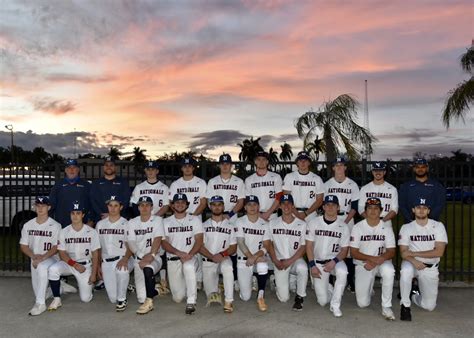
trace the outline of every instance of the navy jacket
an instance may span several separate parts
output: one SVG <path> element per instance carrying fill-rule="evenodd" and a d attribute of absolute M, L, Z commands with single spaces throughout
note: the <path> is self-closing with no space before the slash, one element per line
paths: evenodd
<path fill-rule="evenodd" d="M 117 176 L 112 180 L 108 180 L 103 177 L 97 180 L 93 181 L 90 191 L 90 201 L 92 206 L 94 222 L 101 220 L 100 214 L 104 213 L 108 213 L 106 202 L 111 196 L 115 196 L 123 203 L 123 208 L 121 213 L 123 217 L 128 216 L 126 212 L 128 208 L 131 194 L 128 181 L 121 177 Z"/>
<path fill-rule="evenodd" d="M 51 209 L 50 213 L 51 217 L 61 224 L 63 228 L 71 224 L 70 211 L 74 202 L 77 201 L 86 209 L 86 214 L 84 218 L 84 224 L 91 218 L 89 214 L 90 210 L 89 196 L 90 194 L 90 183 L 80 177 L 77 182 L 71 184 L 64 178 L 55 183 L 50 194 Z"/>
<path fill-rule="evenodd" d="M 414 220 L 414 216 L 411 209 L 419 202 L 419 198 L 426 198 L 430 206 L 431 211 L 430 212 L 429 218 L 439 221 L 442 212 L 446 203 L 446 191 L 443 185 L 433 179 L 429 178 L 428 180 L 422 183 L 414 179 L 401 185 L 399 192 L 399 208 L 406 222 Z"/>

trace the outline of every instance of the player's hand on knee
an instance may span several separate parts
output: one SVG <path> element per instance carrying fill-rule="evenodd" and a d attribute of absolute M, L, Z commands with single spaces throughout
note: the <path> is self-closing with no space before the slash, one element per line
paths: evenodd
<path fill-rule="evenodd" d="M 426 268 L 426 266 L 423 262 L 416 260 L 414 260 L 413 264 L 417 270 L 422 270 Z"/>
<path fill-rule="evenodd" d="M 376 267 L 376 263 L 375 265 L 374 263 L 370 261 L 366 261 L 364 265 L 364 268 L 368 271 L 374 270 L 373 269 Z"/>
<path fill-rule="evenodd" d="M 321 278 L 321 273 L 319 269 L 317 268 L 319 267 L 313 266 L 311 269 L 311 276 L 314 278 Z"/>
<path fill-rule="evenodd" d="M 291 264 L 289 260 L 287 259 L 283 259 L 282 261 L 281 259 L 283 269 L 287 269 Z"/>
<path fill-rule="evenodd" d="M 256 261 L 256 257 L 254 256 L 250 256 L 252 257 L 248 257 L 246 262 L 246 266 L 252 266 L 254 265 Z"/>
<path fill-rule="evenodd" d="M 77 262 L 74 266 L 74 267 L 78 272 L 82 273 L 86 271 L 86 268 L 82 265 L 78 263 Z"/>
<path fill-rule="evenodd" d="M 213 262 L 217 263 L 221 263 L 224 259 L 224 257 L 220 254 L 216 254 L 212 256 L 212 258 Z"/>
<path fill-rule="evenodd" d="M 283 270 L 285 269 L 282 261 L 280 260 L 275 260 L 274 263 L 275 267 L 279 270 Z"/>
<path fill-rule="evenodd" d="M 116 266 L 117 271 L 118 270 L 122 270 L 127 271 L 128 269 L 128 261 L 125 257 L 121 259 L 120 259 Z"/>
<path fill-rule="evenodd" d="M 386 260 L 383 257 L 379 256 L 377 257 L 375 257 L 371 259 L 371 262 L 375 265 L 379 265 L 384 264 L 382 263 Z"/>
<path fill-rule="evenodd" d="M 336 264 L 334 260 L 332 260 L 328 262 L 324 265 L 324 269 L 322 269 L 326 272 L 329 272 L 333 270 Z"/>

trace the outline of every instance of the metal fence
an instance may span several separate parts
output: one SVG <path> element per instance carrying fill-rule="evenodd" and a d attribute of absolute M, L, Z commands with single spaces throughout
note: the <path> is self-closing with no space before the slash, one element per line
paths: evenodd
<path fill-rule="evenodd" d="M 446 281 L 474 281 L 474 254 L 473 250 L 474 228 L 474 191 L 473 162 L 433 161 L 430 165 L 430 176 L 440 181 L 447 189 L 447 204 L 441 218 L 447 229 L 449 242 L 447 249 L 440 266 L 440 279 Z M 0 271 L 13 271 L 20 272 L 29 270 L 29 260 L 20 252 L 18 243 L 22 225 L 35 216 L 32 206 L 36 196 L 48 194 L 54 182 L 64 176 L 63 164 L 57 163 L 53 165 L 24 165 L 20 167 L 8 166 L 0 166 Z M 398 188 L 404 182 L 413 178 L 411 163 L 405 162 L 390 162 L 388 166 L 386 180 Z M 361 186 L 371 181 L 371 162 L 363 161 L 348 164 L 347 175 L 353 179 Z M 130 162 L 117 162 L 118 174 L 128 179 L 131 189 L 145 178 L 143 168 Z M 171 182 L 180 177 L 180 166 L 176 163 L 163 163 L 160 167 L 160 180 L 169 186 Z M 84 162 L 80 163 L 81 177 L 91 181 L 102 176 L 102 163 Z M 194 173 L 207 181 L 219 173 L 218 164 L 214 162 L 199 162 Z M 280 162 L 270 166 L 270 169 L 283 175 L 296 169 L 294 162 Z M 325 162 L 314 162 L 313 171 L 320 175 L 324 181 L 329 178 L 330 174 Z M 235 162 L 235 174 L 244 179 L 252 173 L 252 167 Z M 393 222 L 393 228 L 396 235 L 403 224 L 403 218 L 399 215 Z M 399 266 L 400 258 L 397 252 L 395 263 Z"/>

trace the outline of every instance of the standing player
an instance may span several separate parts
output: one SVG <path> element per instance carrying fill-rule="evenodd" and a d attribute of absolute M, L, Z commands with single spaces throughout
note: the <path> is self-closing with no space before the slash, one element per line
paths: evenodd
<path fill-rule="evenodd" d="M 259 151 L 255 159 L 256 172 L 245 179 L 246 196 L 254 195 L 258 198 L 260 205 L 260 217 L 266 221 L 276 218 L 279 205 L 279 200 L 282 194 L 282 180 L 279 174 L 272 172 L 268 170 L 268 153 L 263 151 Z"/>
<path fill-rule="evenodd" d="M 235 236 L 234 226 L 230 224 L 230 221 L 224 217 L 223 213 L 224 209 L 224 199 L 220 196 L 212 196 L 209 203 L 212 215 L 203 225 L 204 235 L 204 239 L 200 251 L 203 257 L 203 271 L 204 289 L 208 298 L 208 305 L 214 302 L 221 303 L 220 296 L 218 292 L 219 273 L 222 273 L 224 285 L 224 305 L 223 309 L 225 313 L 229 313 L 233 312 L 233 299 L 234 285 L 232 261 L 229 256 L 234 254 L 237 248 L 237 244 Z"/>
<path fill-rule="evenodd" d="M 85 215 L 85 209 L 79 202 L 75 202 L 70 209 L 71 224 L 60 231 L 58 248 L 60 260 L 49 267 L 48 272 L 48 276 L 50 285 L 54 298 L 48 308 L 49 312 L 57 309 L 62 306 L 60 295 L 60 276 L 73 275 L 76 279 L 78 285 L 80 298 L 82 302 L 90 302 L 93 297 L 92 291 L 97 275 L 100 244 L 99 238 L 96 230 L 83 223 Z"/>
<path fill-rule="evenodd" d="M 70 207 L 74 202 L 78 201 L 85 209 L 89 213 L 85 215 L 85 220 L 86 223 L 90 221 L 89 206 L 90 186 L 89 182 L 80 178 L 79 175 L 80 170 L 76 159 L 68 159 L 65 164 L 65 177 L 55 183 L 50 193 L 49 198 L 51 205 L 50 213 L 51 217 L 61 224 L 63 229 L 71 223 Z"/>
<path fill-rule="evenodd" d="M 322 204 L 323 200 L 324 187 L 322 179 L 317 175 L 310 171 L 311 159 L 308 153 L 304 151 L 298 153 L 296 160 L 297 170 L 290 173 L 285 176 L 283 189 L 285 194 L 290 194 L 293 196 L 295 206 L 294 215 L 300 219 L 308 221 L 312 218 L 316 217 L 316 212 Z"/>
<path fill-rule="evenodd" d="M 135 186 L 130 201 L 132 207 L 135 215 L 139 214 L 137 207 L 140 197 L 145 196 L 152 198 L 153 204 L 152 215 L 156 215 L 162 217 L 165 215 L 169 208 L 169 191 L 167 186 L 158 180 L 159 168 L 157 161 L 147 161 L 145 168 L 146 180 L 143 182 Z"/>
<path fill-rule="evenodd" d="M 151 197 L 147 196 L 141 196 L 138 201 L 138 207 L 140 215 L 134 218 L 129 221 L 127 242 L 131 252 L 135 255 L 134 272 L 135 284 L 138 302 L 143 304 L 136 311 L 137 314 L 146 314 L 154 309 L 153 299 L 158 293 L 155 289 L 155 276 L 163 265 L 159 253 L 161 242 L 164 235 L 163 228 L 163 220 L 162 218 L 152 214 L 153 206 L 153 201 Z"/>
<path fill-rule="evenodd" d="M 35 201 L 35 209 L 37 217 L 27 222 L 23 227 L 21 232 L 20 247 L 22 252 L 31 259 L 31 279 L 36 301 L 29 314 L 33 316 L 39 315 L 46 310 L 45 299 L 46 301 L 46 292 L 48 285 L 48 268 L 57 261 L 57 246 L 61 225 L 48 216 L 50 205 L 48 197 L 37 197 Z"/>
<path fill-rule="evenodd" d="M 368 198 L 365 207 L 366 219 L 359 222 L 355 225 L 352 231 L 351 236 L 350 250 L 356 266 L 355 276 L 356 298 L 358 306 L 362 308 L 369 306 L 370 304 L 374 281 L 376 276 L 382 277 L 382 315 L 388 320 L 396 320 L 392 310 L 392 296 L 395 271 L 392 260 L 395 254 L 396 247 L 395 240 L 392 228 L 380 220 L 380 216 L 382 209 L 382 205 L 380 199 L 376 198 Z"/>
<path fill-rule="evenodd" d="M 164 220 L 164 230 L 165 236 L 162 244 L 167 253 L 167 262 L 171 293 L 174 301 L 180 303 L 187 296 L 187 303 L 185 313 L 190 315 L 197 311 L 195 307 L 197 298 L 196 267 L 196 255 L 199 251 L 203 243 L 203 233 L 202 222 L 199 217 L 188 215 L 186 211 L 188 207 L 189 203 L 185 194 L 176 194 L 173 198 L 172 208 L 175 213 Z"/>
<path fill-rule="evenodd" d="M 120 312 L 125 310 L 127 306 L 127 289 L 130 273 L 133 269 L 134 265 L 134 261 L 132 257 L 132 253 L 127 247 L 128 224 L 127 220 L 120 215 L 123 208 L 123 203 L 115 196 L 110 196 L 107 202 L 107 217 L 99 221 L 96 226 L 96 231 L 98 232 L 101 247 L 100 254 L 100 263 L 98 276 L 103 279 L 108 297 L 111 303 L 116 303 L 116 311 Z"/>
<path fill-rule="evenodd" d="M 257 305 L 260 311 L 265 312 L 268 308 L 264 299 L 264 295 L 268 274 L 269 266 L 265 255 L 270 249 L 271 244 L 270 237 L 270 229 L 268 223 L 260 217 L 259 206 L 259 200 L 257 196 L 251 195 L 246 197 L 245 206 L 246 215 L 239 218 L 236 222 L 236 234 L 238 245 L 237 257 L 238 259 L 237 269 L 240 289 L 240 298 L 245 301 L 250 300 L 252 289 L 252 278 L 255 272 L 257 275 L 257 282 L 258 288 Z"/>
<path fill-rule="evenodd" d="M 430 201 L 431 205 L 430 212 L 430 218 L 438 222 L 446 203 L 446 190 L 439 182 L 433 179 L 428 177 L 429 169 L 428 162 L 424 158 L 419 158 L 414 161 L 413 171 L 415 175 L 415 179 L 408 181 L 401 185 L 399 193 L 399 202 L 400 210 L 406 222 L 414 220 L 412 211 L 418 202 L 419 196 L 430 196 Z"/>
<path fill-rule="evenodd" d="M 306 295 L 306 289 L 308 278 L 308 268 L 306 263 L 303 258 L 305 251 L 305 243 L 306 223 L 293 215 L 294 205 L 292 195 L 285 194 L 281 196 L 280 203 L 280 208 L 282 211 L 282 216 L 269 222 L 272 244 L 269 252 L 275 267 L 276 296 L 282 302 L 288 302 L 290 295 L 289 284 L 290 274 L 296 275 L 297 283 L 297 290 L 295 300 L 293 307 L 293 311 L 302 311 L 304 298 Z"/>
<path fill-rule="evenodd" d="M 320 217 L 315 218 L 308 222 L 306 240 L 306 251 L 309 263 L 311 276 L 312 276 L 316 295 L 319 304 L 324 307 L 330 300 L 330 310 L 335 317 L 342 317 L 342 312 L 340 309 L 341 302 L 347 279 L 347 267 L 343 259 L 347 256 L 350 238 L 350 234 L 347 225 L 340 220 L 337 216 L 339 208 L 338 198 L 334 195 L 326 195 L 323 204 L 324 215 Z M 329 283 L 329 275 L 336 275 L 336 280 L 334 284 L 334 289 Z"/>
<path fill-rule="evenodd" d="M 374 162 L 372 169 L 373 181 L 362 187 L 360 191 L 360 197 L 358 203 L 358 211 L 361 216 L 365 218 L 366 217 L 364 209 L 367 198 L 371 197 L 375 197 L 380 199 L 382 203 L 382 212 L 380 216 L 381 218 L 387 225 L 392 226 L 392 219 L 398 214 L 398 193 L 396 187 L 385 181 L 386 167 L 386 162 Z"/>
<path fill-rule="evenodd" d="M 401 255 L 403 259 L 401 267 L 400 278 L 401 302 L 401 312 L 400 319 L 406 321 L 411 321 L 411 312 L 410 308 L 411 302 L 410 296 L 413 278 L 417 276 L 418 280 L 419 291 L 414 294 L 412 299 L 415 304 L 424 309 L 431 311 L 435 310 L 437 300 L 439 276 L 438 268 L 440 260 L 444 253 L 448 240 L 445 228 L 442 223 L 429 219 L 430 207 L 425 198 L 419 198 L 419 201 L 413 210 L 415 216 L 415 220 L 402 226 L 399 235 L 399 243 Z"/>

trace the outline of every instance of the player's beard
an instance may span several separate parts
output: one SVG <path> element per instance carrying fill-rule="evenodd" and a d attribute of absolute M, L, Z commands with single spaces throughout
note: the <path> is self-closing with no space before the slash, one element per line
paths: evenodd
<path fill-rule="evenodd" d="M 215 212 L 217 211 L 211 211 L 213 216 L 219 216 L 223 215 L 223 212 L 221 211 Z"/>

